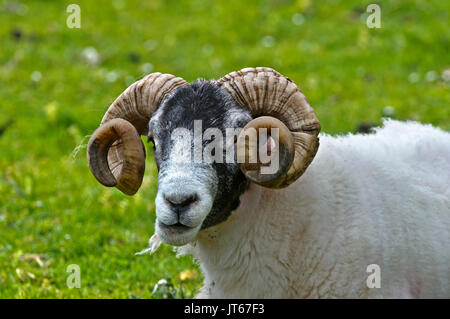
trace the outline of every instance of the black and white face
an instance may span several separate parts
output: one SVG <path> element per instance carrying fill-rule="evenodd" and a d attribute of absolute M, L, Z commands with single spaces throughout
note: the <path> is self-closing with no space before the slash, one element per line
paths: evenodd
<path fill-rule="evenodd" d="M 184 245 L 193 240 L 200 230 L 223 222 L 239 204 L 239 198 L 249 184 L 238 166 L 233 152 L 235 140 L 238 133 L 235 129 L 244 127 L 252 118 L 249 112 L 236 104 L 228 93 L 216 85 L 207 81 L 200 80 L 179 89 L 162 104 L 152 117 L 149 124 L 149 139 L 154 143 L 154 156 L 159 171 L 157 196 L 155 200 L 156 208 L 156 232 L 163 242 L 176 246 Z M 223 149 L 215 148 L 223 145 Z"/>

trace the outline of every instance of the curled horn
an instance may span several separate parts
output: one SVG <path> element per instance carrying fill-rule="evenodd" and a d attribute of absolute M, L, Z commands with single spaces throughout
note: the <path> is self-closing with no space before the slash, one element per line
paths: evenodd
<path fill-rule="evenodd" d="M 115 186 L 124 193 L 128 195 L 134 195 L 141 185 L 145 169 L 145 149 L 140 136 L 147 134 L 147 125 L 152 115 L 171 92 L 180 87 L 188 84 L 184 79 L 168 74 L 152 73 L 129 86 L 110 106 L 104 116 L 99 127 L 92 135 L 88 143 L 87 154 L 90 170 L 98 181 L 105 186 Z"/>
<path fill-rule="evenodd" d="M 246 162 L 240 164 L 241 171 L 252 181 L 268 188 L 281 188 L 286 187 L 300 177 L 309 165 L 317 152 L 319 144 L 318 136 L 321 126 L 316 114 L 298 87 L 293 81 L 270 68 L 256 67 L 258 68 L 246 68 L 239 71 L 230 73 L 216 82 L 220 86 L 229 92 L 237 104 L 250 110 L 254 119 L 246 125 L 238 138 L 238 147 L 249 147 L 244 143 L 240 143 L 247 130 L 265 128 L 269 129 L 274 128 L 279 128 L 279 151 L 280 161 L 279 170 L 273 174 L 261 174 L 257 168 L 262 165 L 252 165 Z"/>

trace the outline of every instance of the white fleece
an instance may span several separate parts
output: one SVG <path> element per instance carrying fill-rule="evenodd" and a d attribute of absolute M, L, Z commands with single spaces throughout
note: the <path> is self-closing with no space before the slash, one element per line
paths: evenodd
<path fill-rule="evenodd" d="M 192 254 L 198 261 L 204 275 L 204 285 L 198 297 L 227 298 L 450 298 L 450 134 L 433 127 L 416 123 L 387 120 L 375 134 L 334 137 L 322 133 L 317 155 L 302 177 L 288 188 L 277 190 L 268 189 L 252 184 L 249 190 L 243 194 L 241 205 L 226 222 L 200 232 L 195 241 L 178 249 L 180 254 Z M 367 288 L 366 281 L 369 275 L 366 271 L 369 264 L 379 264 L 381 271 L 381 288 Z"/>

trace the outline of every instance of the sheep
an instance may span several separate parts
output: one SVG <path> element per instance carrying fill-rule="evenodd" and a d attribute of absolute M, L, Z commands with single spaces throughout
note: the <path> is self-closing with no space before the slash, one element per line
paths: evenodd
<path fill-rule="evenodd" d="M 130 196 L 139 189 L 144 174 L 145 152 L 140 136 L 145 134 L 154 146 L 154 155 L 158 170 L 158 189 L 156 199 L 156 234 L 150 239 L 151 252 L 162 242 L 175 246 L 179 254 L 190 254 L 197 260 L 204 276 L 204 283 L 197 298 L 450 298 L 450 189 L 450 134 L 429 125 L 388 120 L 374 134 L 333 137 L 319 132 L 321 127 L 314 111 L 294 82 L 269 68 L 247 68 L 229 74 L 217 81 L 198 80 L 190 84 L 180 78 L 167 74 L 153 73 L 129 87 L 108 109 L 99 128 L 92 135 L 88 145 L 88 161 L 93 175 L 105 186 L 114 186 Z M 237 138 L 225 143 L 224 150 L 236 149 L 231 161 L 192 161 L 192 153 L 185 155 L 196 143 L 186 143 L 172 133 L 181 127 L 191 135 L 198 120 L 203 124 L 202 133 L 212 128 L 226 135 L 228 128 L 240 128 Z M 250 162 L 249 156 L 238 162 L 239 149 L 251 154 L 251 147 L 244 137 L 252 129 L 268 129 L 270 136 L 266 143 L 258 144 L 257 148 L 276 153 L 281 161 L 276 173 L 261 174 L 267 163 Z M 201 140 L 201 148 L 206 149 L 211 140 Z"/>

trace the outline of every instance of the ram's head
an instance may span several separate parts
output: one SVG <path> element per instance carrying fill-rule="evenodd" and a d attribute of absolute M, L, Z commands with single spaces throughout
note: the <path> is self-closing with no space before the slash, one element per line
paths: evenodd
<path fill-rule="evenodd" d="M 99 127 L 92 135 L 88 145 L 88 159 L 91 171 L 100 183 L 106 186 L 115 186 L 126 194 L 133 195 L 140 188 L 145 168 L 145 149 L 140 136 L 144 135 L 153 142 L 155 159 L 159 171 L 156 204 L 156 232 L 164 242 L 174 245 L 183 245 L 193 240 L 200 230 L 223 222 L 239 204 L 239 198 L 251 182 L 270 188 L 283 188 L 295 181 L 306 169 L 317 151 L 320 124 L 313 110 L 295 83 L 270 68 L 247 68 L 229 74 L 217 81 L 199 80 L 190 84 L 180 78 L 169 74 L 153 73 L 133 84 L 118 97 L 108 109 Z"/>

